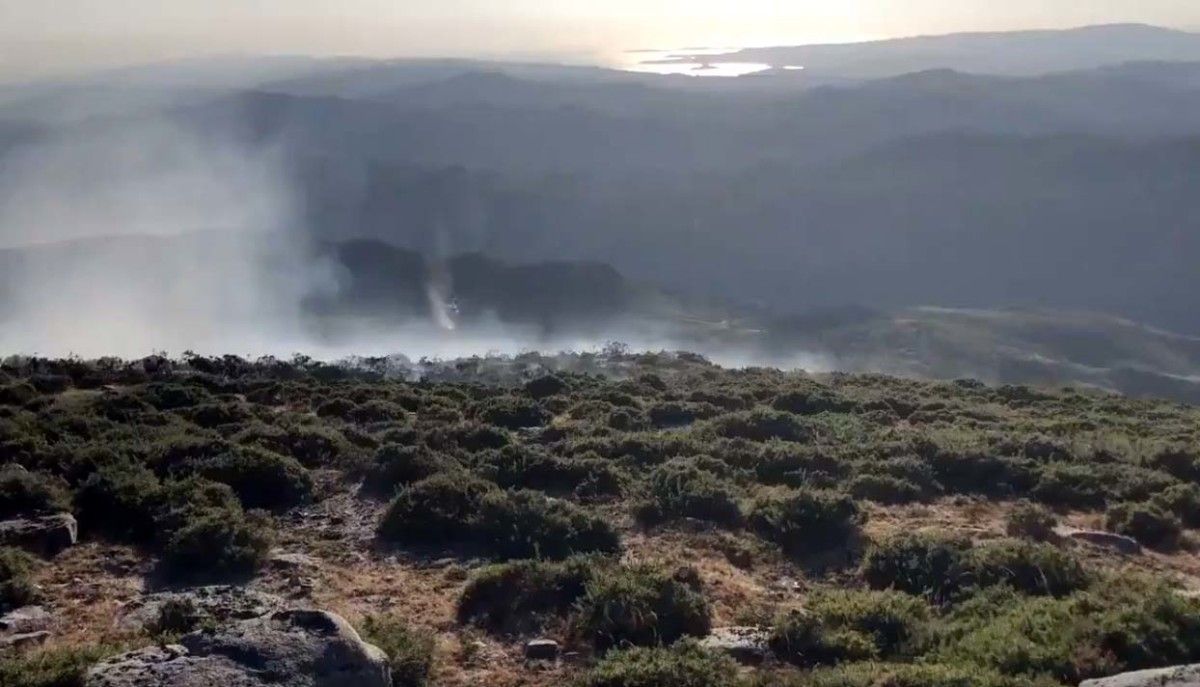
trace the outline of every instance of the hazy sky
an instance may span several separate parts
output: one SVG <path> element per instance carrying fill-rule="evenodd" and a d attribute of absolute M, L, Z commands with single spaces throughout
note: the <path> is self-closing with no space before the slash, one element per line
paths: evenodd
<path fill-rule="evenodd" d="M 1001 30 L 1117 22 L 1140 22 L 1200 30 L 1200 0 L 489 0 L 0 0 L 0 79 L 10 80 L 63 71 L 215 53 L 340 54 L 375 56 L 490 56 L 551 57 L 575 61 L 608 59 L 625 49 L 716 45 L 770 45 L 831 42 L 967 30 Z"/>

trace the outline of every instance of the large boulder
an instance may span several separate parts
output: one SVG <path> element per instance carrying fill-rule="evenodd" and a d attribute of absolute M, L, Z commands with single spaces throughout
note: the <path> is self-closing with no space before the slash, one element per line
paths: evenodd
<path fill-rule="evenodd" d="M 363 641 L 352 627 L 341 617 L 328 612 L 313 610 L 285 610 L 220 629 L 194 632 L 184 636 L 178 645 L 151 647 L 113 657 L 100 662 L 89 671 L 85 680 L 85 687 L 262 687 L 266 685 L 297 687 L 390 687 L 391 681 L 387 657 L 380 649 Z"/>
<path fill-rule="evenodd" d="M 1195 664 L 1158 669 L 1153 669 L 1124 673 L 1109 677 L 1083 681 L 1079 687 L 1200 687 L 1200 664 Z"/>
<path fill-rule="evenodd" d="M 64 513 L 40 517 L 22 518 L 0 521 L 0 546 L 10 546 L 24 549 L 33 553 L 48 557 L 53 556 L 76 543 L 78 534 L 77 522 L 72 515 Z"/>

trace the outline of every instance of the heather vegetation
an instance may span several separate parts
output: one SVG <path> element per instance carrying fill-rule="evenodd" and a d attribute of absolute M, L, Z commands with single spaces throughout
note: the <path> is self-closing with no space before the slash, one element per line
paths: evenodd
<path fill-rule="evenodd" d="M 1173 587 L 1174 581 L 1108 566 L 1069 539 L 1065 524 L 1085 518 L 1159 553 L 1191 549 L 1200 514 L 1200 410 L 1177 404 L 1132 400 L 1079 389 L 1042 390 L 842 375 L 820 377 L 762 369 L 724 370 L 687 355 L 631 355 L 614 350 L 604 355 L 472 360 L 426 370 L 422 382 L 383 359 L 342 366 L 229 357 L 119 361 L 9 359 L 0 380 L 0 520 L 73 512 L 83 541 L 121 544 L 154 561 L 154 583 L 242 582 L 262 572 L 272 544 L 306 508 L 338 494 L 376 510 L 365 536 L 387 561 L 452 560 L 460 568 L 452 631 L 501 643 L 548 634 L 580 655 L 568 679 L 586 687 L 773 685 L 942 685 L 992 687 L 1060 684 L 1130 670 L 1200 660 L 1200 603 Z M 764 630 L 771 659 L 743 671 L 702 642 L 731 611 L 717 602 L 720 583 L 706 569 L 632 556 L 690 532 L 719 544 L 742 575 L 769 560 L 775 574 L 804 580 L 746 615 Z M 389 652 L 395 684 L 422 685 L 446 658 L 419 617 L 382 614 L 359 619 L 363 635 Z M 967 504 L 999 515 L 989 537 L 886 526 L 889 518 Z M 12 548 L 0 548 L 0 608 L 14 608 L 37 599 L 36 572 L 57 564 Z M 42 652 L 4 666 L 5 684 L 31 685 L 76 658 Z M 161 629 L 169 635 L 195 625 L 178 612 Z"/>

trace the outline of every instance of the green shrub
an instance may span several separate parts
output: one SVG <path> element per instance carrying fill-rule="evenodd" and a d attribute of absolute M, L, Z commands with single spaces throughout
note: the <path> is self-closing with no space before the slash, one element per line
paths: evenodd
<path fill-rule="evenodd" d="M 478 418 L 485 423 L 511 430 L 543 426 L 550 421 L 551 415 L 535 401 L 515 396 L 502 396 L 489 399 L 482 403 L 478 411 Z"/>
<path fill-rule="evenodd" d="M 1015 506 L 1006 518 L 1006 531 L 1009 536 L 1028 539 L 1041 542 L 1048 541 L 1054 538 L 1054 531 L 1058 521 L 1054 513 L 1042 506 L 1027 501 L 1023 501 Z"/>
<path fill-rule="evenodd" d="M 919 598 L 893 591 L 871 592 L 843 590 L 819 593 L 810 600 L 806 612 L 789 614 L 778 620 L 772 629 L 770 643 L 775 654 L 782 659 L 800 666 L 830 665 L 843 662 L 913 655 L 915 644 L 930 616 L 927 604 Z"/>
<path fill-rule="evenodd" d="M 1182 528 L 1180 521 L 1174 514 L 1166 511 L 1155 503 L 1122 503 L 1110 507 L 1106 514 L 1105 525 L 1108 530 L 1131 537 L 1146 546 L 1153 548 L 1172 549 L 1178 546 Z"/>
<path fill-rule="evenodd" d="M 831 390 L 814 386 L 810 389 L 789 391 L 779 395 L 772 402 L 772 407 L 776 410 L 801 415 L 814 415 L 822 413 L 847 413 L 854 409 L 855 404 L 840 397 Z"/>
<path fill-rule="evenodd" d="M 507 488 L 526 488 L 562 494 L 578 492 L 595 497 L 619 495 L 622 491 L 624 479 L 616 465 L 593 454 L 572 458 L 558 457 L 538 447 L 510 445 L 497 451 L 486 454 L 480 467 L 481 471 L 500 485 Z"/>
<path fill-rule="evenodd" d="M 273 452 L 296 459 L 300 464 L 307 468 L 330 467 L 354 467 L 353 462 L 359 457 L 359 452 L 341 433 L 326 427 L 306 425 L 295 425 L 282 428 L 262 426 L 256 431 L 244 431 L 237 436 L 237 441 L 242 444 L 255 445 Z"/>
<path fill-rule="evenodd" d="M 889 475 L 867 474 L 861 474 L 854 477 L 847 486 L 848 491 L 854 498 L 890 505 L 901 504 L 921 501 L 927 498 L 922 489 L 917 485 L 907 480 Z"/>
<path fill-rule="evenodd" d="M 600 650 L 628 645 L 643 646 L 668 645 L 685 636 L 704 637 L 710 632 L 710 610 L 706 599 L 688 575 L 668 575 L 653 567 L 635 566 L 613 571 L 589 580 L 578 608 L 577 629 Z"/>
<path fill-rule="evenodd" d="M 415 629 L 402 619 L 395 615 L 368 616 L 363 622 L 360 629 L 363 639 L 384 651 L 388 655 L 392 684 L 396 687 L 421 687 L 426 684 L 431 669 L 434 645 L 434 638 L 431 633 Z"/>
<path fill-rule="evenodd" d="M 675 459 L 653 469 L 648 481 L 650 502 L 640 511 L 639 516 L 644 522 L 652 523 L 679 518 L 693 518 L 731 525 L 740 521 L 741 515 L 737 502 L 729 485 L 712 472 L 701 467 L 702 463 L 695 460 Z"/>
<path fill-rule="evenodd" d="M 185 413 L 188 420 L 203 428 L 212 429 L 224 426 L 243 423 L 252 418 L 252 411 L 248 405 L 238 402 L 221 402 L 201 405 L 188 409 Z"/>
<path fill-rule="evenodd" d="M 213 457 L 189 462 L 177 467 L 176 474 L 182 473 L 193 474 L 230 486 L 238 496 L 246 508 L 284 509 L 308 502 L 312 498 L 313 484 L 309 473 L 294 459 L 253 447 L 239 447 Z"/>
<path fill-rule="evenodd" d="M 525 391 L 533 398 L 538 400 L 564 393 L 569 390 L 569 385 L 559 377 L 554 375 L 546 375 L 527 382 L 524 387 Z"/>
<path fill-rule="evenodd" d="M 596 552 L 613 553 L 619 551 L 619 536 L 607 521 L 567 501 L 549 498 L 540 492 L 528 491 L 494 491 L 483 496 L 479 507 L 477 534 L 494 554 L 503 558 L 544 558 L 561 559 L 575 554 Z"/>
<path fill-rule="evenodd" d="M 1147 465 L 1152 468 L 1161 470 L 1181 480 L 1195 483 L 1200 481 L 1200 451 L 1195 448 L 1183 446 L 1172 446 L 1163 449 L 1149 458 Z"/>
<path fill-rule="evenodd" d="M 1007 585 L 1025 594 L 1061 596 L 1086 588 L 1092 580 L 1081 563 L 1070 553 L 1047 544 L 1023 542 L 998 542 L 974 547 L 964 557 L 963 564 L 971 584 L 977 587 Z"/>
<path fill-rule="evenodd" d="M 764 442 L 774 439 L 793 442 L 806 442 L 812 440 L 812 430 L 795 416 L 789 413 L 759 408 L 755 410 L 733 413 L 718 417 L 711 421 L 711 427 L 718 436 L 729 438 L 742 438 L 754 441 Z"/>
<path fill-rule="evenodd" d="M 83 483 L 75 495 L 75 507 L 82 531 L 102 534 L 115 540 L 139 543 L 148 541 L 154 536 L 154 517 L 161 500 L 161 485 L 154 473 L 142 466 L 123 462 L 102 466 Z"/>
<path fill-rule="evenodd" d="M 1036 485 L 1032 492 L 1032 496 L 1041 502 L 1053 505 L 1080 508 L 1094 508 L 1103 506 L 1108 497 L 1111 486 L 1094 466 L 1078 464 L 1054 464 L 1042 470 Z"/>
<path fill-rule="evenodd" d="M 608 569 L 613 565 L 601 557 L 577 556 L 561 561 L 517 561 L 485 567 L 473 575 L 459 599 L 457 607 L 457 617 L 460 623 L 471 623 L 492 631 L 517 633 L 538 631 L 547 617 L 566 615 L 585 592 L 587 584 L 600 572 Z"/>
<path fill-rule="evenodd" d="M 1191 483 L 1173 485 L 1153 496 L 1150 502 L 1155 506 L 1178 517 L 1185 526 L 1192 527 L 1200 527 L 1200 486 Z"/>
<path fill-rule="evenodd" d="M 376 451 L 373 462 L 364 482 L 365 486 L 375 493 L 392 495 L 398 487 L 416 482 L 456 467 L 456 461 L 423 445 L 405 446 L 394 444 L 385 444 Z"/>
<path fill-rule="evenodd" d="M 862 574 L 869 586 L 875 589 L 893 589 L 916 595 L 923 595 L 937 603 L 954 600 L 977 588 L 1006 585 L 1026 594 L 1060 596 L 1089 586 L 1090 577 L 1079 561 L 1070 554 L 1049 545 L 1020 542 L 1003 542 L 973 547 L 969 541 L 921 534 L 905 534 L 872 546 L 864 558 Z"/>
<path fill-rule="evenodd" d="M 65 511 L 69 509 L 69 500 L 63 487 L 55 477 L 40 473 L 30 472 L 19 466 L 7 466 L 0 469 L 0 519 Z"/>
<path fill-rule="evenodd" d="M 931 615 L 929 606 L 922 598 L 895 591 L 838 590 L 819 593 L 809 600 L 806 608 L 826 627 L 856 632 L 866 637 L 874 648 L 877 657 L 892 657 L 909 654 L 913 648 L 912 644 L 920 638 Z"/>
<path fill-rule="evenodd" d="M 765 484 L 798 487 L 809 486 L 821 488 L 831 486 L 849 474 L 850 466 L 846 462 L 820 452 L 817 449 L 779 442 L 771 442 L 762 447 L 761 452 L 753 457 L 751 466 L 754 470 L 759 481 Z"/>
<path fill-rule="evenodd" d="M 857 534 L 865 515 L 849 496 L 833 492 L 801 489 L 759 497 L 753 502 L 748 518 L 749 524 L 759 535 L 779 545 L 790 555 L 803 555 L 841 546 Z"/>
<path fill-rule="evenodd" d="M 271 543 L 269 534 L 263 524 L 246 516 L 236 496 L 228 486 L 195 477 L 166 484 L 163 489 L 161 503 L 155 519 L 161 566 L 166 577 L 183 580 L 203 580 L 245 576 L 255 571 L 265 559 Z"/>
<path fill-rule="evenodd" d="M 1008 496 L 1028 493 L 1035 481 L 1035 473 L 1029 460 L 980 452 L 959 452 L 951 450 L 936 449 L 925 456 L 933 469 L 938 482 L 950 493 L 977 494 L 992 496 Z"/>
<path fill-rule="evenodd" d="M 868 660 L 876 657 L 876 649 L 868 637 L 861 633 L 843 628 L 827 627 L 816 618 L 795 612 L 778 622 L 772 629 L 769 644 L 775 655 L 788 662 L 805 667 L 835 664 L 848 661 Z"/>
<path fill-rule="evenodd" d="M 7 547 L 0 547 L 0 613 L 32 603 L 38 598 L 38 592 L 32 581 L 31 576 L 37 561 L 32 556 L 20 550 Z"/>
<path fill-rule="evenodd" d="M 637 647 L 610 652 L 578 681 L 579 687 L 730 687 L 736 683 L 737 667 L 730 659 L 704 651 L 694 643 L 684 641 L 669 648 L 649 647 Z"/>
<path fill-rule="evenodd" d="M 86 671 L 100 660 L 119 653 L 128 647 L 105 645 L 92 645 L 80 647 L 57 646 L 52 648 L 44 648 L 0 660 L 0 685 L 7 687 L 84 687 Z"/>
<path fill-rule="evenodd" d="M 477 518 L 484 496 L 497 489 L 495 484 L 461 472 L 438 474 L 403 488 L 391 502 L 379 526 L 379 535 L 386 540 L 406 544 L 457 544 L 471 541 L 477 534 Z"/>
<path fill-rule="evenodd" d="M 1036 687 L 1049 687 L 1055 683 L 1001 675 L 993 670 L 987 670 L 974 666 L 952 665 L 927 663 L 911 664 L 894 664 L 874 662 L 865 662 L 820 669 L 795 680 L 772 682 L 772 687 Z"/>
<path fill-rule="evenodd" d="M 709 419 L 720 415 L 721 410 L 710 404 L 704 403 L 664 402 L 651 406 L 647 412 L 647 416 L 651 424 L 658 428 L 670 428 L 690 425 L 699 420 Z"/>
<path fill-rule="evenodd" d="M 231 513 L 219 511 L 208 511 L 200 513 L 170 535 L 162 549 L 161 561 L 168 576 L 179 579 L 194 579 L 238 577 L 253 573 L 265 559 L 270 546 L 270 539 L 263 527 L 240 517 L 230 517 Z"/>
<path fill-rule="evenodd" d="M 962 561 L 970 547 L 970 542 L 921 534 L 903 534 L 886 541 L 873 544 L 865 554 L 861 574 L 872 589 L 892 589 L 916 595 L 923 595 L 936 602 L 943 602 L 955 596 L 963 586 L 969 584 Z"/>

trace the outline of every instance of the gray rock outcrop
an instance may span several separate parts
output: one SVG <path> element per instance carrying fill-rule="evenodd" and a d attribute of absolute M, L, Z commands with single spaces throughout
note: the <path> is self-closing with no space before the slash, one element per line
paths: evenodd
<path fill-rule="evenodd" d="M 42 517 L 22 518 L 0 521 L 0 545 L 21 548 L 36 554 L 48 557 L 53 556 L 76 543 L 78 534 L 78 527 L 75 518 L 66 512 Z"/>
<path fill-rule="evenodd" d="M 709 635 L 700 641 L 701 646 L 711 651 L 728 655 L 738 662 L 749 665 L 756 665 L 765 661 L 770 652 L 768 644 L 770 632 L 765 628 L 749 626 L 741 627 L 728 627 L 714 628 Z"/>
<path fill-rule="evenodd" d="M 1200 687 L 1200 664 L 1137 671 L 1119 674 L 1109 677 L 1083 681 L 1079 687 Z"/>
<path fill-rule="evenodd" d="M 151 647 L 115 656 L 100 662 L 87 673 L 85 687 L 261 687 L 268 685 L 295 687 L 390 687 L 391 681 L 387 657 L 380 649 L 363 641 L 352 627 L 341 617 L 325 611 L 307 610 L 285 610 L 220 629 L 194 632 L 183 637 L 178 645 Z"/>

